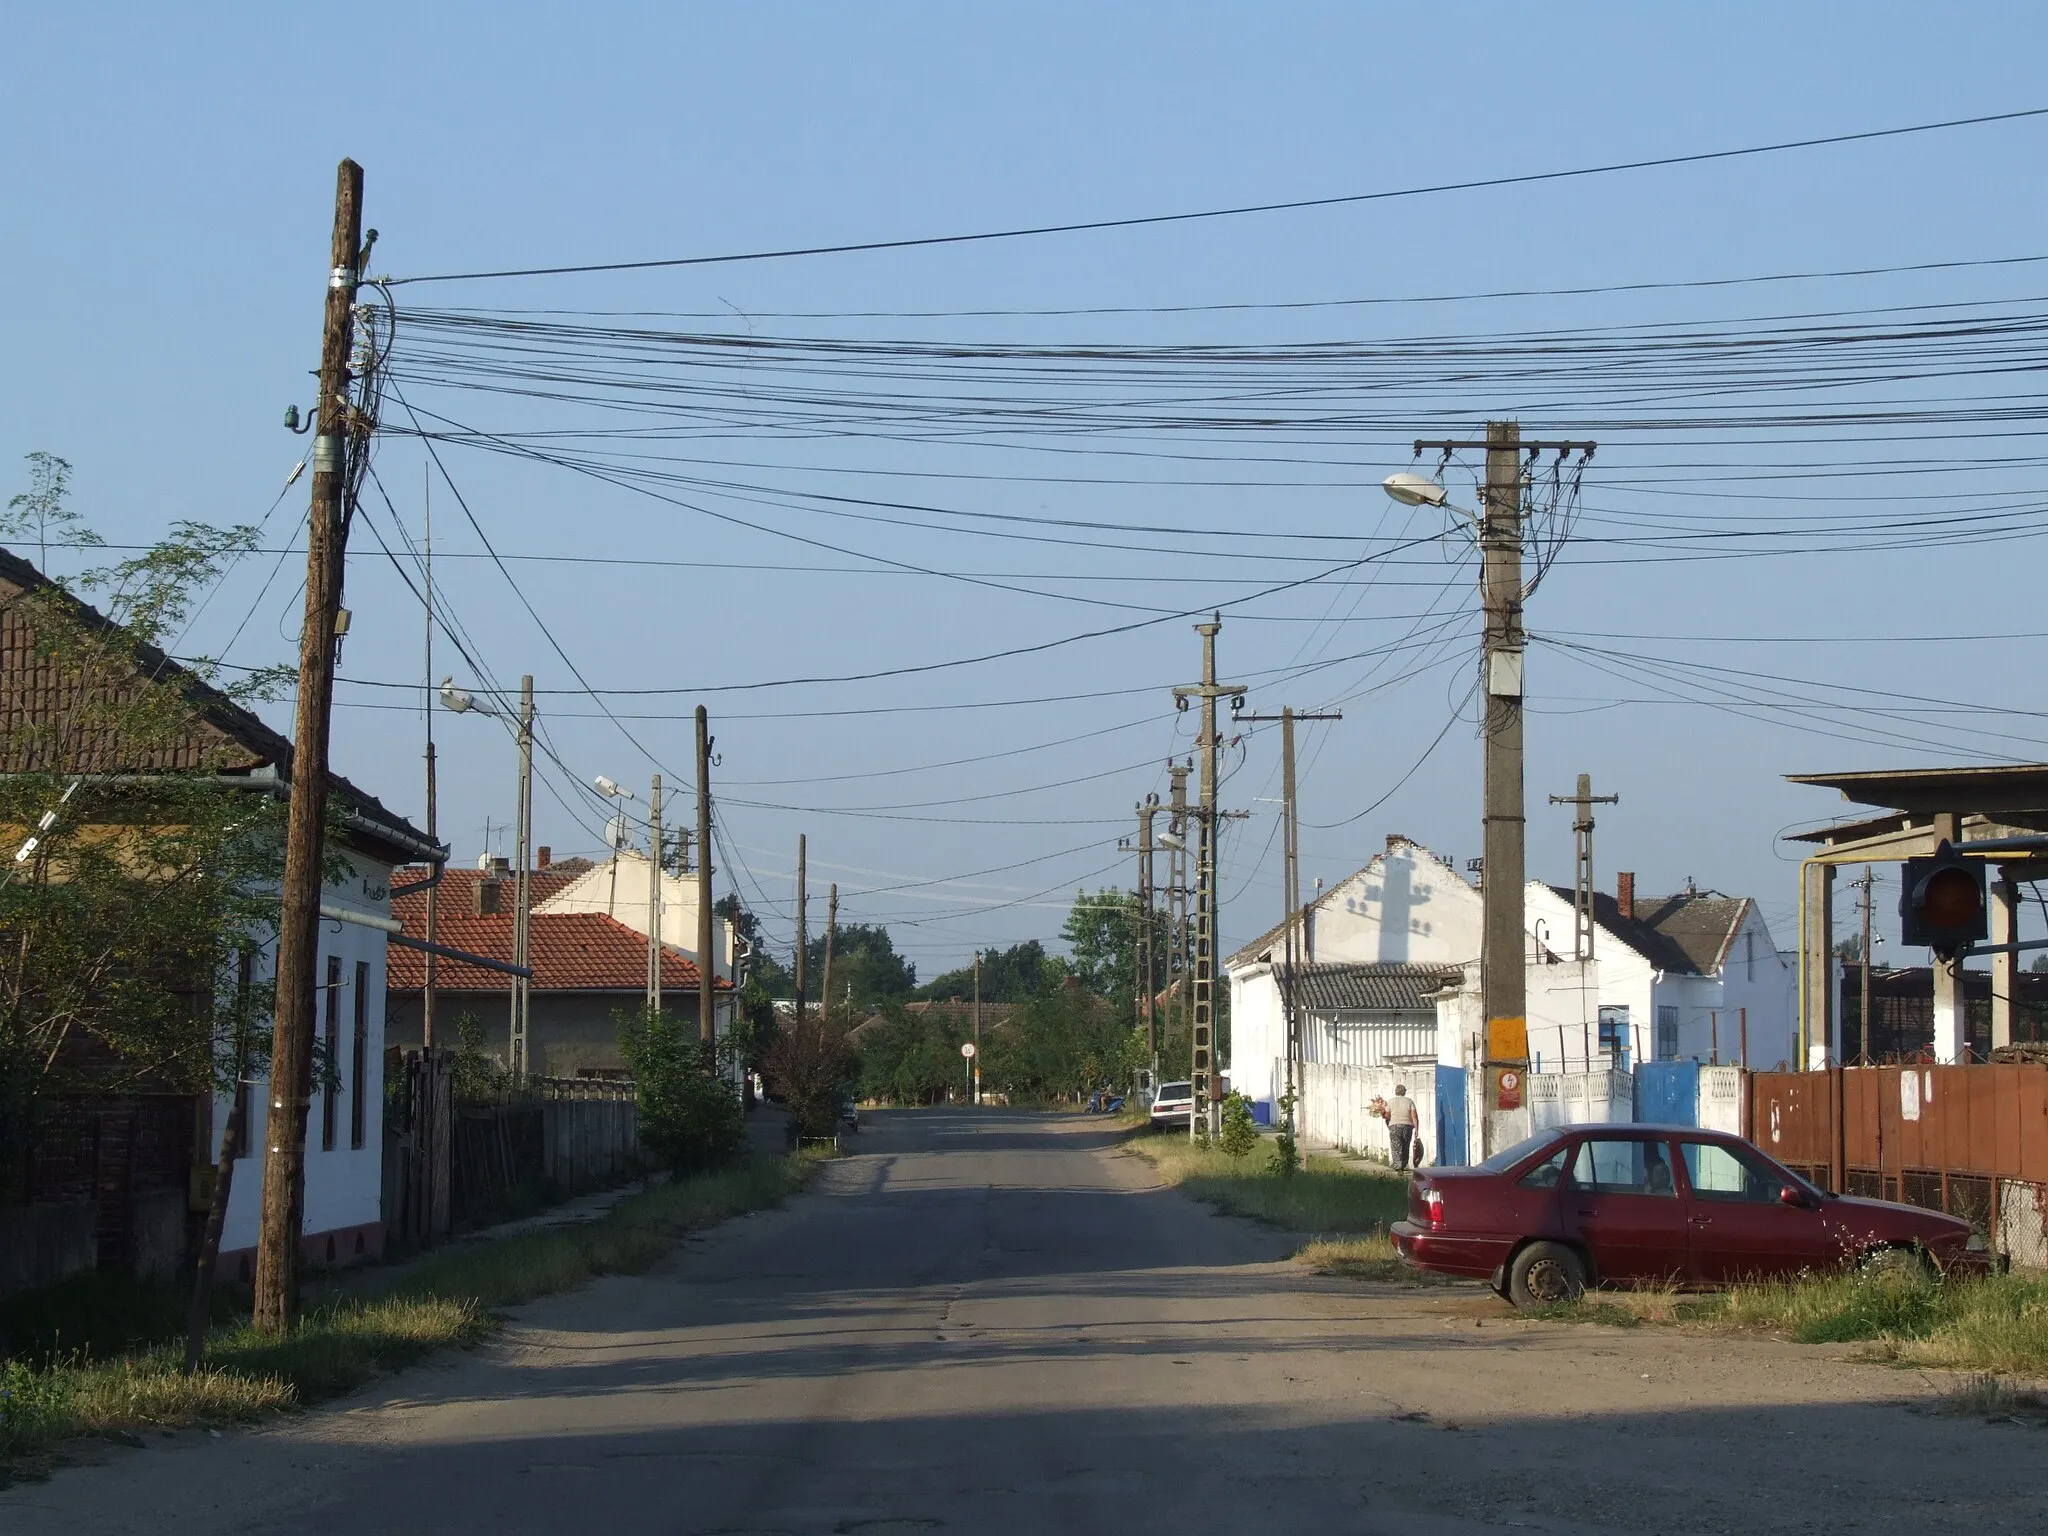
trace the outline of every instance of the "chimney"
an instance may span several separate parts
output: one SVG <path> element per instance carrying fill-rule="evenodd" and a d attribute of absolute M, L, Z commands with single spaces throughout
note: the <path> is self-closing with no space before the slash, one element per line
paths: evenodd
<path fill-rule="evenodd" d="M 551 866 L 551 845 L 540 845 L 536 852 L 536 869 L 545 870 Z"/>
<path fill-rule="evenodd" d="M 510 866 L 509 859 L 505 857 L 494 857 L 492 861 L 491 873 L 494 878 L 502 878 L 510 873 Z"/>
<path fill-rule="evenodd" d="M 502 882 L 496 874 L 490 874 L 476 884 L 475 891 L 475 916 L 497 915 L 501 909 Z"/>
<path fill-rule="evenodd" d="M 1633 921 L 1635 917 L 1635 875 L 1631 872 L 1618 872 L 1617 877 L 1617 905 L 1620 916 L 1625 920 Z"/>

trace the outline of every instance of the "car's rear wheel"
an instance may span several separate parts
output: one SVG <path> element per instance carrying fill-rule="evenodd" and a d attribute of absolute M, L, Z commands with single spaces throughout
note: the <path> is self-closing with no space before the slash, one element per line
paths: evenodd
<path fill-rule="evenodd" d="M 1872 1250 L 1864 1255 L 1858 1266 L 1860 1274 L 1869 1279 L 1888 1280 L 1926 1280 L 1934 1278 L 1936 1273 L 1932 1260 L 1922 1251 L 1914 1247 L 1890 1246 Z"/>
<path fill-rule="evenodd" d="M 1547 1241 L 1530 1244 L 1518 1253 L 1508 1269 L 1507 1296 L 1516 1307 L 1528 1309 L 1562 1305 L 1578 1300 L 1585 1288 L 1585 1268 L 1578 1254 L 1562 1244 Z"/>

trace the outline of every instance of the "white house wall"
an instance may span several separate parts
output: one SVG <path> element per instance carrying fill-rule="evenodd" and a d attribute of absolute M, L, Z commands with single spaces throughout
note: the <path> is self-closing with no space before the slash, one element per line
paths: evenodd
<path fill-rule="evenodd" d="M 538 914 L 603 913 L 645 937 L 651 928 L 649 861 L 645 856 L 627 852 L 583 872 L 549 898 L 534 905 Z M 666 946 L 697 960 L 697 883 L 694 876 L 687 878 L 664 872 L 661 877 L 661 942 Z M 723 918 L 714 918 L 714 936 L 719 951 L 713 975 L 728 978 L 732 976 L 734 948 L 733 926 Z"/>
<path fill-rule="evenodd" d="M 355 1257 L 354 1234 L 365 1231 L 366 1247 L 381 1220 L 384 1034 L 386 1003 L 386 934 L 377 928 L 325 918 L 317 926 L 315 1039 L 324 1038 L 327 977 L 330 957 L 341 961 L 339 1032 L 342 1090 L 336 1097 L 336 1146 L 323 1149 L 324 1096 L 317 1083 L 308 1115 L 303 1231 L 308 1240 L 328 1234 L 344 1235 L 335 1259 L 344 1262 Z M 235 1165 L 220 1251 L 252 1250 L 257 1242 L 264 1150 L 268 1145 L 268 1074 L 253 1081 L 249 1093 L 251 1124 L 247 1149 Z M 324 888 L 321 901 L 388 920 L 390 868 L 353 854 L 351 876 Z M 366 964 L 365 1018 L 367 1027 L 363 1080 L 358 1086 L 351 1074 L 357 964 Z M 216 1162 L 233 1107 L 231 1097 L 215 1099 L 213 1155 Z M 350 1147 L 350 1095 L 359 1092 L 364 1099 L 364 1146 Z M 256 959 L 255 980 L 273 979 L 276 957 L 274 938 Z"/>

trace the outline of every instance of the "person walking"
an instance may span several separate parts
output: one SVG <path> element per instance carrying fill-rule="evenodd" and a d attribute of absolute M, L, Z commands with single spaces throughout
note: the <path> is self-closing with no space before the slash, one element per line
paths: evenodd
<path fill-rule="evenodd" d="M 1394 1095 L 1387 1108 L 1392 1166 L 1398 1170 L 1407 1171 L 1419 1121 L 1417 1108 L 1404 1085 L 1396 1085 Z"/>

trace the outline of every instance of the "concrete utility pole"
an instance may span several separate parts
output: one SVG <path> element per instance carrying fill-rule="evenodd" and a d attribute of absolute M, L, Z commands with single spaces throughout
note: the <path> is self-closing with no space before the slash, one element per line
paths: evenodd
<path fill-rule="evenodd" d="M 699 1037 L 708 1054 L 716 1046 L 715 998 L 716 958 L 713 952 L 714 934 L 710 775 L 712 739 L 708 732 L 708 711 L 700 704 L 695 711 L 697 798 L 697 937 L 699 980 Z"/>
<path fill-rule="evenodd" d="M 828 892 L 828 918 L 824 946 L 821 983 L 820 1018 L 829 1022 L 831 1010 L 834 951 L 836 940 L 837 882 L 830 884 Z"/>
<path fill-rule="evenodd" d="M 650 857 L 646 1007 L 650 1013 L 658 1013 L 662 1006 L 662 967 L 661 950 L 663 878 L 662 776 L 657 772 L 652 777 L 650 796 Z"/>
<path fill-rule="evenodd" d="M 425 717 L 426 829 L 429 843 L 438 846 L 437 817 L 437 762 L 432 727 L 435 699 L 433 676 L 434 591 L 432 561 L 430 473 L 423 466 L 423 538 L 425 634 Z M 422 1000 L 422 1044 L 427 1050 L 434 1048 L 437 957 L 431 947 L 424 953 Z M 430 946 L 438 942 L 438 896 L 439 872 L 435 870 L 425 892 L 425 938 Z"/>
<path fill-rule="evenodd" d="M 305 1132 L 309 1104 L 318 975 L 318 929 L 334 667 L 346 543 L 345 466 L 348 441 L 366 432 L 369 424 L 353 421 L 347 398 L 361 242 L 363 171 L 345 158 L 338 167 L 315 421 L 307 564 L 276 966 L 273 1043 L 253 1312 L 255 1329 L 268 1335 L 290 1331 L 299 1319 L 299 1250 L 303 1225 Z"/>
<path fill-rule="evenodd" d="M 972 1030 L 975 1053 L 971 1060 L 971 1103 L 977 1107 L 980 1102 L 980 1076 L 981 1022 L 980 953 L 978 948 L 974 955 L 973 976 Z"/>
<path fill-rule="evenodd" d="M 1593 837 L 1595 822 L 1591 808 L 1594 804 L 1617 804 L 1619 795 L 1592 795 L 1590 774 L 1579 774 L 1575 793 L 1570 796 L 1549 795 L 1549 803 L 1574 805 L 1578 813 L 1572 826 L 1575 834 L 1574 939 L 1574 959 L 1582 961 L 1595 959 L 1595 943 Z"/>
<path fill-rule="evenodd" d="M 1289 706 L 1277 718 L 1282 725 L 1283 765 L 1283 913 L 1284 956 L 1279 981 L 1286 1033 L 1285 1086 L 1290 1106 L 1298 1102 L 1301 1047 L 1299 1014 L 1295 1004 L 1297 969 L 1302 947 L 1299 933 L 1301 919 L 1295 726 L 1297 721 L 1341 721 L 1341 712 L 1301 713 Z M 1238 715 L 1240 722 L 1269 722 L 1277 717 L 1255 714 Z M 1288 1131 L 1293 1135 L 1295 1110 L 1289 1109 Z"/>
<path fill-rule="evenodd" d="M 796 994 L 796 1023 L 799 1028 L 803 1025 L 806 999 L 807 904 L 806 881 L 807 845 L 805 834 L 799 834 L 796 879 L 796 940 L 794 960 L 794 979 Z"/>
<path fill-rule="evenodd" d="M 1215 1037 L 1215 945 L 1220 916 L 1217 874 L 1217 846 L 1221 826 L 1216 799 L 1220 748 L 1215 705 L 1218 697 L 1242 698 L 1246 688 L 1216 683 L 1215 639 L 1221 627 L 1220 616 L 1195 627 L 1203 642 L 1203 671 L 1201 684 L 1174 687 L 1176 706 L 1184 711 L 1190 699 L 1201 700 L 1201 730 L 1197 745 L 1200 778 L 1198 818 L 1197 891 L 1194 913 L 1192 1011 L 1193 1049 L 1191 1135 L 1199 1122 L 1213 1135 L 1220 1132 L 1219 1063 Z"/>
<path fill-rule="evenodd" d="M 1871 866 L 1866 864 L 1862 878 L 1849 884 L 1861 890 L 1860 908 L 1861 924 L 1859 1037 L 1858 1061 L 1869 1061 L 1872 1034 L 1871 1025 L 1871 980 L 1874 874 Z"/>
<path fill-rule="evenodd" d="M 1144 1031 L 1155 1075 L 1159 1048 L 1156 1011 L 1155 938 L 1155 900 L 1153 887 L 1154 821 L 1160 807 L 1156 792 L 1135 808 L 1140 827 L 1136 848 L 1139 858 L 1136 913 L 1136 946 L 1135 985 L 1137 990 L 1135 1027 Z"/>
<path fill-rule="evenodd" d="M 1188 912 L 1187 843 L 1188 820 L 1187 783 L 1192 764 L 1169 763 L 1169 885 L 1168 889 L 1171 990 L 1177 1010 L 1185 1017 L 1188 1007 L 1188 990 L 1191 973 L 1191 925 Z M 1160 1068 L 1155 1060 L 1155 1073 Z"/>
<path fill-rule="evenodd" d="M 532 676 L 522 676 L 518 734 L 519 764 L 513 936 L 513 962 L 523 968 L 530 968 L 532 770 L 534 702 Z M 528 1076 L 530 1004 L 530 977 L 514 975 L 511 988 L 512 1008 L 510 1048 L 510 1065 L 515 1082 Z"/>
<path fill-rule="evenodd" d="M 1482 592 L 1485 617 L 1482 680 L 1485 693 L 1482 994 L 1485 1017 L 1482 1157 L 1500 1149 L 1500 1113 L 1522 1109 L 1529 1058 L 1526 1015 L 1525 825 L 1523 727 L 1524 589 L 1522 572 L 1524 452 L 1593 453 L 1592 442 L 1524 442 L 1517 422 L 1493 421 L 1484 442 L 1417 441 L 1414 452 L 1485 449 L 1486 479 L 1478 532 L 1484 562 Z"/>

